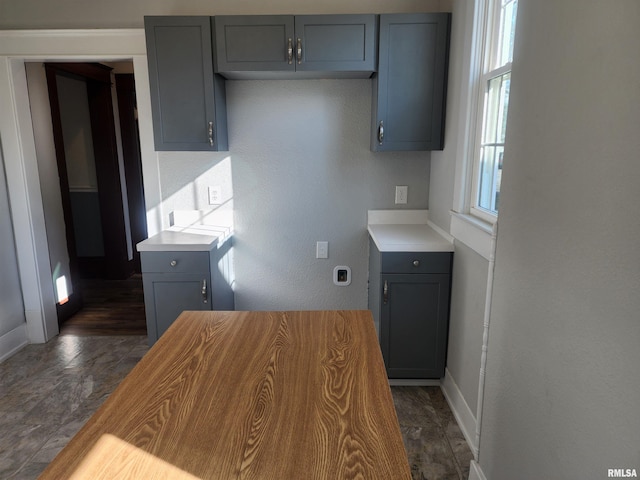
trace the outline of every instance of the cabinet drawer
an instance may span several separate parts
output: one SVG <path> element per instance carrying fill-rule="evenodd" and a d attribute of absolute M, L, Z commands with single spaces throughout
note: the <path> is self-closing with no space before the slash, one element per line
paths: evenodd
<path fill-rule="evenodd" d="M 169 273 L 200 273 L 209 274 L 209 252 L 190 252 L 174 251 L 172 252 L 141 252 L 141 262 L 142 272 Z"/>
<path fill-rule="evenodd" d="M 386 252 L 381 254 L 381 273 L 442 273 L 447 274 L 451 273 L 451 264 L 452 252 Z"/>

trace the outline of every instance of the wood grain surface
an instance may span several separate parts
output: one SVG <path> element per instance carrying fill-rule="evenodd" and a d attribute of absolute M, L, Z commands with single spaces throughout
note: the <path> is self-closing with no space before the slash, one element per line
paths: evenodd
<path fill-rule="evenodd" d="M 411 479 L 410 472 L 371 315 L 368 311 L 303 311 L 299 312 L 185 312 L 160 339 L 95 414 L 41 475 L 42 479 L 78 478 L 105 479 L 127 478 L 272 479 Z"/>

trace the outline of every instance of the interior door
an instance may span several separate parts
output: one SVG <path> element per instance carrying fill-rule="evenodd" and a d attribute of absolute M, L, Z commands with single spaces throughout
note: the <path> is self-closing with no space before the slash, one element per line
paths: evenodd
<path fill-rule="evenodd" d="M 0 337 L 18 327 L 25 322 L 24 308 L 19 276 L 10 206 L 8 198 L 7 186 L 1 144 L 0 145 L 0 265 L 2 265 L 2 273 L 0 277 Z"/>
<path fill-rule="evenodd" d="M 118 161 L 112 99 L 110 68 L 99 64 L 87 63 L 45 63 L 52 117 L 54 138 L 65 221 L 72 277 L 78 278 L 82 276 L 98 278 L 119 279 L 128 278 L 134 270 L 133 259 L 129 258 L 120 170 Z M 60 98 L 59 83 L 64 77 L 86 84 L 89 123 L 83 127 L 90 132 L 95 166 L 95 174 L 97 181 L 97 192 L 91 191 L 91 195 L 80 196 L 81 191 L 71 191 L 67 166 L 67 156 Z M 81 253 L 79 240 L 89 238 L 82 244 L 91 246 Z M 74 135 L 67 135 L 67 141 L 75 139 Z"/>

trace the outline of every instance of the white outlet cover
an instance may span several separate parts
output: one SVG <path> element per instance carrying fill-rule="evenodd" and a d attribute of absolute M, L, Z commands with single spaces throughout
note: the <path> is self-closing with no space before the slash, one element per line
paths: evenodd
<path fill-rule="evenodd" d="M 222 204 L 222 190 L 220 186 L 209 186 L 208 188 L 209 202 L 210 205 L 218 205 Z"/>
<path fill-rule="evenodd" d="M 408 192 L 408 186 L 396 186 L 395 197 L 395 204 L 407 204 Z"/>

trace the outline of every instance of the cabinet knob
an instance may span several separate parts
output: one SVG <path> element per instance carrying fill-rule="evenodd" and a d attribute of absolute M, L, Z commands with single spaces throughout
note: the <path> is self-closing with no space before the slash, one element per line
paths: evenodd
<path fill-rule="evenodd" d="M 170 265 L 171 267 L 175 267 L 177 265 L 177 261 L 175 260 L 171 260 Z"/>
<path fill-rule="evenodd" d="M 419 260 L 414 260 L 413 262 L 413 266 L 415 267 L 419 267 L 420 264 Z"/>

